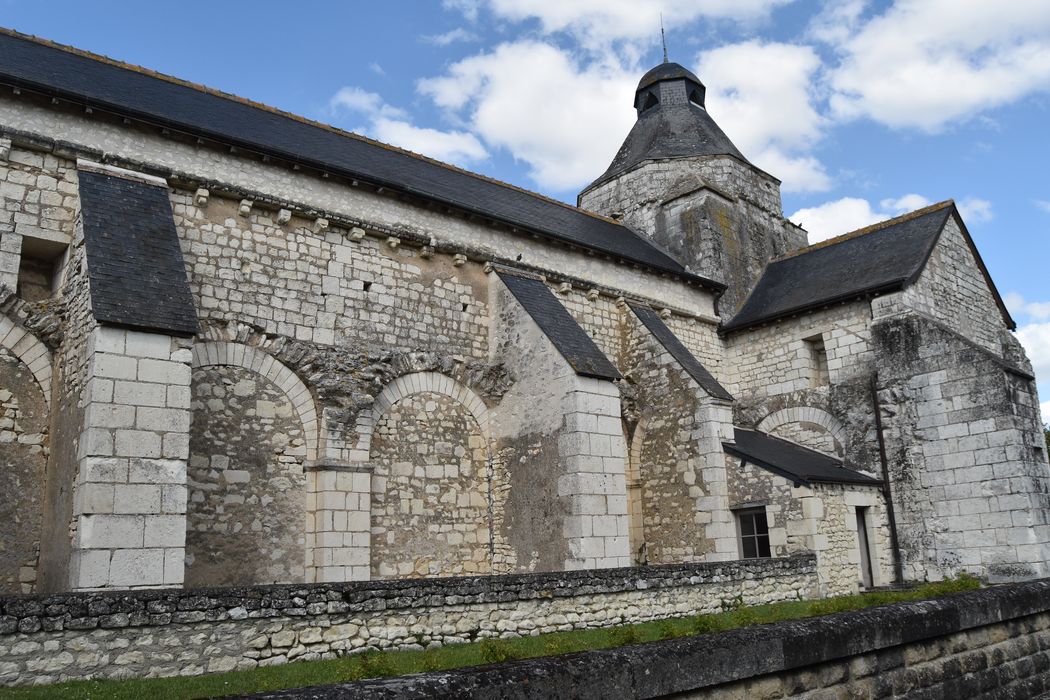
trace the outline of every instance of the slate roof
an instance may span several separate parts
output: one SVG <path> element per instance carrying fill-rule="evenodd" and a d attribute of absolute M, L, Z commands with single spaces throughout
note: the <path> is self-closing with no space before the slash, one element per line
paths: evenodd
<path fill-rule="evenodd" d="M 68 47 L 0 29 L 0 83 L 38 91 L 160 126 L 301 164 L 431 200 L 661 271 L 719 290 L 726 286 L 690 273 L 675 260 L 626 227 L 610 219 L 421 156 L 239 98 Z"/>
<path fill-rule="evenodd" d="M 818 307 L 867 295 L 897 291 L 914 281 L 922 271 L 954 207 L 953 202 L 947 201 L 801 250 L 770 263 L 736 315 L 722 327 L 724 331 L 738 330 Z"/>
<path fill-rule="evenodd" d="M 643 324 L 657 340 L 702 388 L 713 397 L 729 401 L 733 400 L 732 396 L 673 333 L 652 308 L 635 303 L 629 303 L 630 308 Z"/>
<path fill-rule="evenodd" d="M 590 190 L 637 166 L 643 161 L 697 156 L 730 155 L 744 162 L 749 162 L 716 123 L 705 109 L 691 103 L 681 104 L 659 104 L 647 110 L 640 115 L 607 170 L 600 177 L 584 188 L 583 192 Z"/>
<path fill-rule="evenodd" d="M 825 483 L 846 483 L 880 485 L 883 481 L 844 467 L 841 460 L 788 441 L 757 431 L 734 427 L 734 442 L 724 442 L 723 447 L 726 452 L 792 481 L 796 484 Z"/>
<path fill-rule="evenodd" d="M 663 80 L 669 80 L 682 78 L 690 80 L 698 84 L 702 84 L 698 77 L 693 73 L 679 64 L 674 62 L 665 62 L 658 65 L 646 72 L 639 81 L 636 92 L 640 91 L 651 85 Z"/>
<path fill-rule="evenodd" d="M 552 342 L 558 351 L 579 375 L 610 380 L 620 379 L 621 375 L 608 359 L 564 307 L 543 281 L 517 275 L 505 269 L 496 269 L 497 274 L 529 315 Z"/>
<path fill-rule="evenodd" d="M 125 178 L 80 169 L 78 176 L 92 308 L 95 318 L 100 322 L 126 327 L 188 336 L 198 333 L 198 322 L 171 210 L 167 188 Z"/>

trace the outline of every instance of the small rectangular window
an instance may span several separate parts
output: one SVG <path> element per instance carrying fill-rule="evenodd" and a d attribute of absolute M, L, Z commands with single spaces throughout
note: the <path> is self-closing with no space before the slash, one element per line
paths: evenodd
<path fill-rule="evenodd" d="M 818 334 L 802 340 L 807 355 L 810 386 L 814 388 L 827 385 L 830 381 L 829 376 L 827 353 L 822 334 Z"/>
<path fill-rule="evenodd" d="M 765 509 L 753 509 L 737 512 L 737 519 L 740 538 L 741 554 L 742 558 L 771 558 L 771 552 L 769 538 L 768 526 Z"/>

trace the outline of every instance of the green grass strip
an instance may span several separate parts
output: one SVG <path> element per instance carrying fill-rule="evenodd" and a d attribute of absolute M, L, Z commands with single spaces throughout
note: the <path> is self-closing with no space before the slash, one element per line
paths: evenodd
<path fill-rule="evenodd" d="M 965 574 L 957 578 L 902 591 L 877 592 L 809 601 L 792 601 L 746 608 L 735 601 L 723 601 L 723 613 L 677 618 L 608 628 L 571 631 L 508 639 L 487 639 L 475 643 L 452 645 L 421 651 L 372 651 L 329 660 L 292 663 L 249 670 L 187 677 L 117 680 L 74 681 L 46 686 L 0 689 L 0 698 L 21 700 L 61 698 L 75 700 L 141 700 L 177 700 L 291 688 L 421 672 L 453 669 L 474 665 L 608 648 L 728 630 L 751 625 L 798 619 L 906 601 L 922 600 L 979 588 L 980 581 Z"/>

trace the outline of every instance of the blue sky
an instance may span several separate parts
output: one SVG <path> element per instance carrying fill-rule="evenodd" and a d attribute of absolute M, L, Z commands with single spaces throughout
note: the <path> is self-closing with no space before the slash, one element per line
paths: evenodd
<path fill-rule="evenodd" d="M 1050 154 L 1050 1 L 906 0 L 818 2 L 783 0 L 450 0 L 427 2 L 182 2 L 175 5 L 97 1 L 0 0 L 0 24 L 205 84 L 437 157 L 572 202 L 578 189 L 603 171 L 633 122 L 632 90 L 642 72 L 660 60 L 659 15 L 664 17 L 671 58 L 694 70 L 708 86 L 708 110 L 748 158 L 784 181 L 784 212 L 821 239 L 930 202 L 955 198 L 988 266 L 1021 326 L 1019 333 L 1039 373 L 1045 415 L 1050 416 L 1050 182 L 1045 173 Z"/>

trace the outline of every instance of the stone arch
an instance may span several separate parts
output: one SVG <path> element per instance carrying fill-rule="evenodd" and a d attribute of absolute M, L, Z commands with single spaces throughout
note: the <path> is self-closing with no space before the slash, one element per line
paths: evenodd
<path fill-rule="evenodd" d="M 493 463 L 488 411 L 474 392 L 447 376 L 427 371 L 405 374 L 389 383 L 378 395 L 368 415 L 358 420 L 360 438 L 357 449 L 368 449 L 368 459 L 372 470 L 370 567 L 373 578 L 490 574 L 494 565 Z"/>
<path fill-rule="evenodd" d="M 790 424 L 800 424 L 809 423 L 820 427 L 832 437 L 835 442 L 837 452 L 842 456 L 846 445 L 846 430 L 844 425 L 835 417 L 822 409 L 806 406 L 798 406 L 781 409 L 766 416 L 757 426 L 758 430 L 768 433 L 774 433 L 777 429 Z"/>
<path fill-rule="evenodd" d="M 317 450 L 317 412 L 309 388 L 288 368 L 260 349 L 237 343 L 219 341 L 198 343 L 193 349 L 192 404 L 187 490 L 186 586 L 239 585 L 263 583 L 298 583 L 305 580 L 307 563 L 308 485 L 305 469 Z"/>
<path fill-rule="evenodd" d="M 51 354 L 45 345 L 30 332 L 16 324 L 7 317 L 0 314 L 0 345 L 8 350 L 28 367 L 44 395 L 45 402 L 50 406 L 51 398 L 52 374 L 52 361 Z"/>
<path fill-rule="evenodd" d="M 268 354 L 250 346 L 237 343 L 219 341 L 196 344 L 193 350 L 193 360 L 192 365 L 194 369 L 210 366 L 236 366 L 255 372 L 276 384 L 289 397 L 304 428 L 307 460 L 316 460 L 319 440 L 318 415 L 313 397 L 309 389 L 292 370 Z"/>
<path fill-rule="evenodd" d="M 463 405 L 472 415 L 477 422 L 483 435 L 488 439 L 490 434 L 490 421 L 489 412 L 484 402 L 472 389 L 452 378 L 437 372 L 423 371 L 409 373 L 396 378 L 386 385 L 374 401 L 370 409 L 361 412 L 355 424 L 355 430 L 358 440 L 352 452 L 355 461 L 367 461 L 371 448 L 372 437 L 376 423 L 393 404 L 410 395 L 427 392 L 448 396 Z"/>

